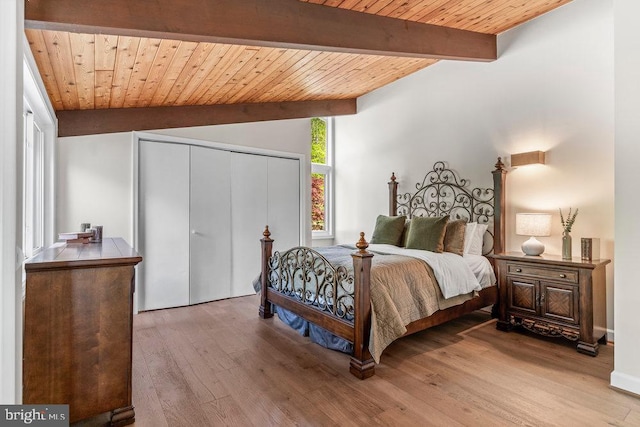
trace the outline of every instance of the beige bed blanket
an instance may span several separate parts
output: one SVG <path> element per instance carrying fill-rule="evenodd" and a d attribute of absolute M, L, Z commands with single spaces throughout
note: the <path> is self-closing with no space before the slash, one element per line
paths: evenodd
<path fill-rule="evenodd" d="M 369 348 L 375 362 L 379 363 L 382 352 L 392 342 L 406 333 L 406 325 L 412 322 L 431 315 L 439 310 L 460 304 L 472 298 L 474 293 L 450 298 L 445 300 L 431 268 L 427 263 L 421 260 L 405 256 L 374 253 L 372 260 L 371 283 L 372 323 Z M 351 254 L 355 248 L 345 247 L 332 247 L 330 248 L 317 248 L 319 252 L 329 259 L 334 266 L 343 265 L 351 272 L 352 268 Z"/>
<path fill-rule="evenodd" d="M 472 298 L 474 295 L 462 295 L 445 300 L 434 276 L 432 269 L 423 261 L 405 256 L 376 254 L 373 258 L 371 280 L 372 323 L 369 348 L 373 358 L 378 364 L 383 350 L 394 341 L 406 333 L 406 325 L 412 322 L 431 315 L 439 310 L 460 304 Z"/>

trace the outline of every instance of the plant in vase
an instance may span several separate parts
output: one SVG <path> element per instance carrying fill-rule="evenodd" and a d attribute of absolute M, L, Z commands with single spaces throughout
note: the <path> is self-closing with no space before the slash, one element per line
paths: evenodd
<path fill-rule="evenodd" d="M 562 259 L 572 259 L 572 242 L 570 232 L 575 220 L 578 213 L 578 208 L 572 215 L 572 209 L 570 208 L 567 218 L 565 219 L 562 212 L 562 209 L 559 209 L 561 222 L 563 228 L 562 247 Z"/>

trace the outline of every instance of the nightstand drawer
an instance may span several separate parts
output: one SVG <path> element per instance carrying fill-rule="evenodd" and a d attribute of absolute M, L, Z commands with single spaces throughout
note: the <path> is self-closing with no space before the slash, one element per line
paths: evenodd
<path fill-rule="evenodd" d="M 507 274 L 512 275 L 521 275 L 534 278 L 551 280 L 569 283 L 578 283 L 579 275 L 578 271 L 569 269 L 539 267 L 525 264 L 511 263 L 507 263 Z"/>

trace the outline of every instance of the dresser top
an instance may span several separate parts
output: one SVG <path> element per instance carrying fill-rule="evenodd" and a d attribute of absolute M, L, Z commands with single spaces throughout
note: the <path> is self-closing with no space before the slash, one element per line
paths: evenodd
<path fill-rule="evenodd" d="M 545 254 L 538 256 L 534 256 L 526 255 L 521 252 L 507 252 L 509 253 L 491 254 L 487 256 L 498 260 L 502 260 L 522 262 L 537 264 L 541 264 L 563 266 L 585 268 L 595 268 L 606 265 L 611 262 L 609 259 L 603 259 L 583 260 L 577 256 L 569 260 L 564 259 L 558 255 L 551 255 Z"/>
<path fill-rule="evenodd" d="M 46 249 L 25 263 L 25 269 L 27 272 L 40 270 L 81 268 L 105 266 L 130 265 L 134 265 L 142 261 L 142 257 L 122 238 L 103 238 L 102 243 L 69 243 L 59 242 Z"/>

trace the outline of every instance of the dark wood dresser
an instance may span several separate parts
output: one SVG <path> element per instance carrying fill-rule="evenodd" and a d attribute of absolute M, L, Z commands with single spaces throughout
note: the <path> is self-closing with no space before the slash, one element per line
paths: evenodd
<path fill-rule="evenodd" d="M 23 403 L 28 404 L 69 404 L 70 423 L 111 411 L 111 425 L 125 425 L 133 422 L 135 416 L 131 398 L 132 340 L 132 320 L 135 265 L 143 259 L 121 238 L 106 238 L 100 243 L 54 245 L 25 263 L 26 283 L 24 326 L 23 381 Z"/>
<path fill-rule="evenodd" d="M 605 266 L 611 261 L 607 259 L 584 261 L 577 257 L 569 261 L 553 255 L 527 256 L 522 253 L 493 254 L 497 271 L 499 290 L 499 319 L 496 328 L 509 331 L 513 326 L 521 326 L 535 333 L 553 337 L 563 337 L 577 342 L 577 351 L 594 356 L 598 354 L 599 343 L 606 343 L 606 275 Z"/>

